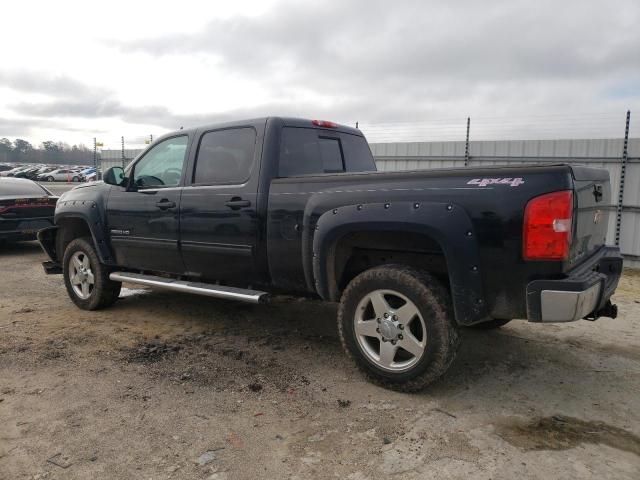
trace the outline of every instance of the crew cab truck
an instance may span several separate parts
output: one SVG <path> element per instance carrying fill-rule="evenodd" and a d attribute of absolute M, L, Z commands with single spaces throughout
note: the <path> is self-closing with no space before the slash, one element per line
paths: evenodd
<path fill-rule="evenodd" d="M 70 299 L 80 308 L 90 310 L 106 307 L 117 301 L 122 281 L 248 302 L 267 301 L 270 293 L 284 292 L 339 302 L 338 331 L 345 350 L 371 379 L 386 386 L 407 391 L 419 390 L 443 375 L 453 360 L 459 343 L 459 327 L 496 328 L 518 318 L 536 322 L 561 322 L 617 316 L 610 300 L 623 269 L 619 249 L 605 244 L 611 197 L 607 171 L 568 165 L 449 169 L 378 173 L 368 145 L 360 130 L 325 121 L 271 117 L 176 131 L 158 139 L 124 169 L 115 167 L 105 172 L 104 181 L 82 185 L 62 195 L 56 206 L 54 227 L 39 231 L 39 239 L 50 260 L 43 265 L 48 273 L 62 273 Z"/>

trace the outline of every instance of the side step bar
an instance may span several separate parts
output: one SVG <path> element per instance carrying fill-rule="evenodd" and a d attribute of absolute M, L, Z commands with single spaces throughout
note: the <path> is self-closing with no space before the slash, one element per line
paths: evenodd
<path fill-rule="evenodd" d="M 184 281 L 150 275 L 146 275 L 127 272 L 114 272 L 109 275 L 110 279 L 114 281 L 127 282 L 149 286 L 213 297 L 242 301 L 252 303 L 261 303 L 268 300 L 269 294 L 266 292 L 195 282 Z"/>

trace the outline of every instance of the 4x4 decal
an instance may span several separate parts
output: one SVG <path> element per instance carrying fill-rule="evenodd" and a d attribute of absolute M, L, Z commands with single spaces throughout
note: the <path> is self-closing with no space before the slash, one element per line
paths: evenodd
<path fill-rule="evenodd" d="M 520 177 L 515 178 L 479 178 L 473 179 L 467 182 L 468 185 L 477 185 L 481 187 L 485 187 L 489 185 L 499 184 L 500 185 L 508 185 L 512 187 L 517 187 L 525 183 L 524 179 Z"/>

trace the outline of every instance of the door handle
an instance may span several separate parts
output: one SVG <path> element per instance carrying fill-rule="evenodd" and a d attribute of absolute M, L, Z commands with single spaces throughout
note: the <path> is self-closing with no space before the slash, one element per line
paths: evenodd
<path fill-rule="evenodd" d="M 171 201 L 167 199 L 162 199 L 156 203 L 156 206 L 162 210 L 166 210 L 170 208 L 174 208 L 176 206 L 175 202 Z"/>
<path fill-rule="evenodd" d="M 248 200 L 244 200 L 239 197 L 233 197 L 232 199 L 224 203 L 226 204 L 224 205 L 232 209 L 239 209 L 245 207 L 249 207 L 252 203 Z"/>

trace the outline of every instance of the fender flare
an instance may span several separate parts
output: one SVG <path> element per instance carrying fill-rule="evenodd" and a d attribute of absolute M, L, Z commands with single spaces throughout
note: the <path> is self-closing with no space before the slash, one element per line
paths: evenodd
<path fill-rule="evenodd" d="M 61 221 L 69 218 L 83 220 L 87 225 L 92 237 L 95 248 L 101 263 L 108 265 L 114 264 L 114 259 L 107 237 L 105 236 L 106 228 L 101 212 L 96 202 L 91 200 L 70 200 L 68 201 L 59 201 L 56 206 L 55 223 L 59 226 Z"/>
<path fill-rule="evenodd" d="M 428 202 L 402 202 L 373 203 L 341 206 L 325 212 L 320 216 L 316 225 L 313 240 L 313 279 L 316 292 L 325 300 L 338 301 L 337 285 L 331 277 L 333 270 L 332 262 L 335 248 L 341 238 L 350 233 L 359 232 L 394 231 L 400 233 L 409 232 L 427 235 L 439 244 L 445 256 L 450 281 L 452 301 L 457 322 L 462 325 L 471 324 L 489 316 L 483 291 L 482 278 L 480 274 L 480 260 L 476 238 L 471 220 L 463 208 L 452 203 Z"/>

